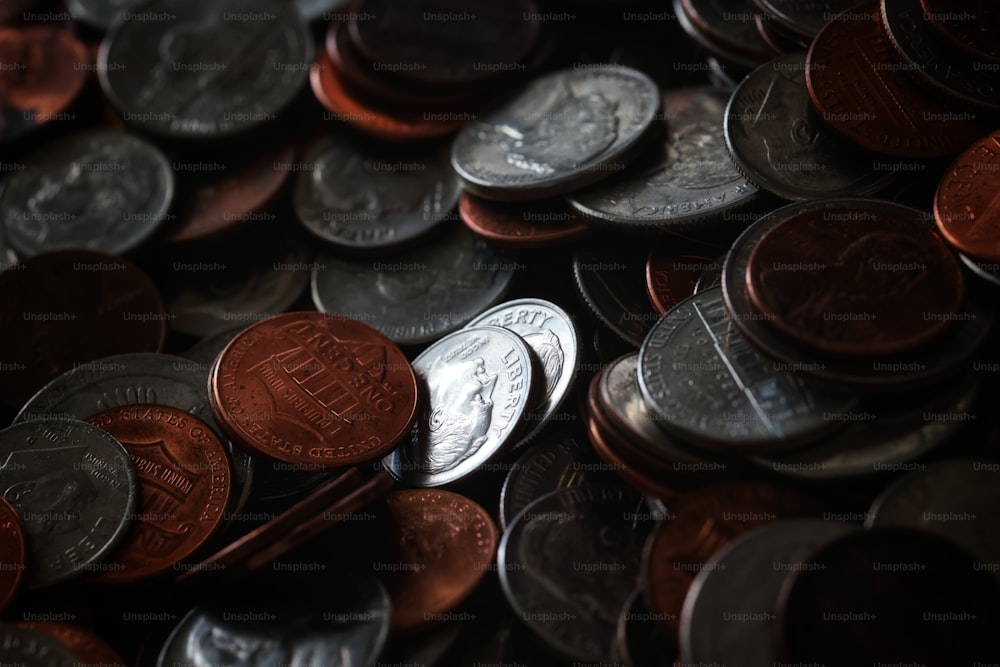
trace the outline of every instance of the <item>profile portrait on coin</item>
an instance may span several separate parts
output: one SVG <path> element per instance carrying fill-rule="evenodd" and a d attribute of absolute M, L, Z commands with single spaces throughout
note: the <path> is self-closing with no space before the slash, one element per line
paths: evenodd
<path fill-rule="evenodd" d="M 738 176 L 725 145 L 724 136 L 720 131 L 717 114 L 710 113 L 711 109 L 705 109 L 703 113 L 683 119 L 676 116 L 667 120 L 671 139 L 666 145 L 666 160 L 658 162 L 647 173 L 645 179 L 652 187 L 673 187 L 687 189 L 700 189 L 711 188 L 731 182 Z"/>
<path fill-rule="evenodd" d="M 488 439 L 488 432 L 491 425 L 493 406 L 492 395 L 499 375 L 487 372 L 484 358 L 478 357 L 458 363 L 449 363 L 439 356 L 429 368 L 429 411 L 426 417 L 427 429 L 418 429 L 418 438 L 402 449 L 403 457 L 412 465 L 429 474 L 435 474 L 449 470 L 477 452 Z"/>
<path fill-rule="evenodd" d="M 98 495 L 85 474 L 73 474 L 63 469 L 51 471 L 34 479 L 17 482 L 4 489 L 0 489 L 0 494 L 18 509 L 19 513 L 30 520 L 34 527 L 33 531 L 35 535 L 57 536 L 78 530 L 80 526 L 80 514 L 77 508 L 97 501 Z"/>
<path fill-rule="evenodd" d="M 430 212 L 432 205 L 433 193 L 427 191 L 420 179 L 413 177 L 413 173 L 398 168 L 399 161 L 395 159 L 381 161 L 353 153 L 344 159 L 340 150 L 332 154 L 321 157 L 313 173 L 313 192 L 333 223 L 340 216 L 352 215 L 350 222 L 374 221 L 390 216 L 423 210 Z M 418 163 L 414 169 L 419 175 L 419 167 L 424 166 Z"/>
<path fill-rule="evenodd" d="M 550 330 L 521 334 L 524 340 L 535 353 L 540 363 L 540 367 L 543 371 L 545 380 L 544 399 L 550 398 L 562 376 L 565 354 L 560 344 L 559 337 Z"/>

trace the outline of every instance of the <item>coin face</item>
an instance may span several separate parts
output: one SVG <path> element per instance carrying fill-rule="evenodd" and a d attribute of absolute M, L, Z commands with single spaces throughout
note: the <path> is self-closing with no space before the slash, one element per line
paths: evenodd
<path fill-rule="evenodd" d="M 937 188 L 934 200 L 934 214 L 938 229 L 950 245 L 971 256 L 992 263 L 1000 262 L 1000 217 L 993 207 L 990 193 L 995 191 L 1000 179 L 1000 133 L 993 132 L 982 138 L 969 147 L 948 167 Z"/>
<path fill-rule="evenodd" d="M 646 75 L 626 67 L 605 66 L 561 71 L 536 79 L 506 103 L 464 126 L 456 137 L 452 150 L 452 163 L 468 189 L 484 197 L 507 200 L 531 200 L 557 195 L 595 181 L 623 168 L 633 157 L 643 134 L 650 126 L 659 104 L 659 91 Z"/>
<path fill-rule="evenodd" d="M 259 453 L 289 463 L 337 467 L 382 457 L 408 433 L 416 413 L 417 391 L 415 375 L 407 359 L 391 341 L 367 325 L 347 318 L 311 312 L 281 314 L 252 325 L 236 336 L 219 357 L 209 379 L 211 408 L 230 437 Z"/>
<path fill-rule="evenodd" d="M 18 510 L 27 536 L 31 564 L 25 584 L 29 588 L 41 588 L 90 572 L 100 572 L 105 559 L 123 540 L 138 502 L 138 484 L 135 469 L 122 445 L 105 431 L 80 421 L 61 419 L 43 419 L 13 425 L 0 432 L 0 487 L 3 497 Z"/>
<path fill-rule="evenodd" d="M 7 608 L 14 598 L 25 576 L 25 570 L 27 566 L 27 549 L 26 536 L 17 511 L 9 502 L 0 497 L 0 561 L 4 566 L 0 571 L 0 612 Z"/>
<path fill-rule="evenodd" d="M 98 72 L 102 90 L 130 122 L 146 131 L 174 138 L 216 138 L 236 134 L 275 119 L 305 84 L 314 49 L 307 27 L 292 4 L 271 0 L 216 0 L 178 5 L 170 0 L 147 3 L 114 26 L 105 37 L 98 55 Z"/>
<path fill-rule="evenodd" d="M 477 326 L 448 335 L 429 347 L 412 362 L 423 392 L 423 405 L 411 437 L 383 459 L 383 466 L 395 477 L 408 485 L 427 487 L 439 486 L 464 478 L 512 444 L 522 427 L 523 418 L 534 405 L 538 390 L 530 349 L 521 337 L 506 329 L 493 326 Z"/>
<path fill-rule="evenodd" d="M 150 238 L 165 219 L 174 196 L 174 175 L 170 164 L 158 147 L 136 136 L 119 130 L 87 130 L 47 145 L 26 157 L 25 168 L 12 174 L 0 196 L 1 220 L 7 240 L 21 257 L 30 257 L 43 252 L 59 250 L 89 250 L 118 255 L 126 254 Z"/>

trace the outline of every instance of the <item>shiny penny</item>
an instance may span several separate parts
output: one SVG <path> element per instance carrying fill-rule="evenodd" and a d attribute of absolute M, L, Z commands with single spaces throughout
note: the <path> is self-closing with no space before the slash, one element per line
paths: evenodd
<path fill-rule="evenodd" d="M 194 552 L 209 539 L 219 526 L 228 505 L 232 484 L 230 466 L 226 451 L 218 438 L 207 424 L 180 409 L 161 405 L 120 406 L 88 417 L 86 421 L 107 431 L 124 445 L 138 474 L 141 496 L 128 537 L 112 558 L 117 566 L 101 574 L 98 579 L 107 582 L 135 581 L 163 573 Z"/>
<path fill-rule="evenodd" d="M 938 186 L 934 200 L 934 215 L 938 230 L 953 247 L 975 258 L 992 262 L 1000 262 L 1000 211 L 997 207 L 997 193 L 1000 189 L 1000 132 L 994 132 L 977 141 L 960 155 L 948 168 Z"/>
<path fill-rule="evenodd" d="M 25 621 L 17 623 L 19 627 L 43 633 L 57 640 L 69 649 L 77 659 L 82 667 L 125 667 L 126 663 L 119 654 L 98 635 L 81 627 L 69 623 L 40 621 Z"/>
<path fill-rule="evenodd" d="M 504 203 L 481 198 L 464 191 L 461 195 L 458 206 L 461 219 L 472 231 L 497 245 L 515 248 L 534 248 L 565 244 L 584 238 L 592 232 L 591 227 L 579 218 L 577 214 L 566 209 L 561 201 L 546 201 L 534 203 Z"/>
<path fill-rule="evenodd" d="M 491 516 L 479 505 L 459 494 L 436 490 L 401 490 L 390 493 L 386 500 L 391 523 L 392 563 L 400 565 L 398 571 L 389 575 L 385 583 L 393 605 L 392 624 L 397 631 L 412 631 L 436 619 L 444 618 L 470 594 L 486 574 L 495 557 L 499 536 Z"/>
<path fill-rule="evenodd" d="M 416 415 L 417 387 L 414 372 L 405 356 L 390 340 L 367 325 L 345 317 L 312 312 L 278 314 L 246 328 L 223 351 L 209 378 L 212 407 L 224 429 L 235 439 L 261 454 L 290 463 L 321 465 L 331 467 L 349 465 L 383 456 L 407 434 Z"/>
<path fill-rule="evenodd" d="M 17 510 L 0 495 L 0 563 L 4 564 L 0 572 L 0 614 L 8 607 L 16 595 L 25 576 L 25 570 L 27 566 L 27 549 L 26 536 Z"/>

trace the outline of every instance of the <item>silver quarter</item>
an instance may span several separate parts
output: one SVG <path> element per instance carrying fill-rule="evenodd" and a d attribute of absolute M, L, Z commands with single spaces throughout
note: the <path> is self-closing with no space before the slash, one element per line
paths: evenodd
<path fill-rule="evenodd" d="M 659 92 L 650 77 L 628 67 L 605 65 L 584 69 L 563 70 L 536 79 L 500 106 L 464 126 L 455 139 L 452 150 L 452 164 L 469 189 L 484 197 L 509 200 L 528 200 L 554 196 L 596 181 L 624 168 L 634 155 L 659 106 Z"/>
<path fill-rule="evenodd" d="M 531 503 L 552 492 L 586 483 L 592 475 L 588 475 L 580 446 L 569 434 L 557 434 L 534 444 L 515 461 L 506 477 L 501 490 L 499 512 L 501 526 L 504 530 L 515 517 Z"/>
<path fill-rule="evenodd" d="M 70 419 L 46 419 L 15 424 L 0 432 L 0 493 L 18 512 L 26 533 L 31 563 L 26 580 L 27 588 L 42 588 L 91 572 L 99 572 L 101 561 L 122 542 L 139 500 L 137 475 L 127 452 L 115 438 L 96 426 Z"/>
<path fill-rule="evenodd" d="M 419 414 L 412 436 L 383 459 L 383 465 L 395 477 L 410 486 L 431 487 L 450 483 L 468 476 L 512 444 L 521 427 L 525 416 L 534 404 L 535 377 L 530 350 L 521 338 L 507 329 L 489 325 L 464 330 L 448 335 L 429 347 L 411 363 L 422 390 L 423 408 Z"/>
<path fill-rule="evenodd" d="M 160 150 L 148 142 L 126 132 L 115 130 L 91 130 L 66 137 L 31 154 L 25 160 L 25 169 L 10 174 L 0 198 L 0 216 L 7 242 L 23 259 L 47 251 L 71 249 L 86 249 L 121 255 L 128 253 L 149 238 L 165 219 L 174 196 L 174 175 L 169 162 Z"/>

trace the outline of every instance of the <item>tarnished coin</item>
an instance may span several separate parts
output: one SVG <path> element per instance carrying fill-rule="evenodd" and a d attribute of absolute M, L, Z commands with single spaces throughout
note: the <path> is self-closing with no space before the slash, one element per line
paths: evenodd
<path fill-rule="evenodd" d="M 948 167 L 937 188 L 934 199 L 934 215 L 938 230 L 951 245 L 971 257 L 994 263 L 1000 261 L 1000 216 L 993 205 L 994 194 L 1000 186 L 1000 132 L 992 132 L 969 147 Z"/>
<path fill-rule="evenodd" d="M 20 621 L 17 625 L 23 628 L 43 633 L 59 641 L 71 651 L 82 667 L 92 666 L 99 667 L 125 667 L 126 663 L 119 654 L 98 635 L 81 627 L 67 623 L 40 621 Z"/>
<path fill-rule="evenodd" d="M 229 343 L 212 369 L 209 380 L 210 404 L 225 431 L 235 440 L 260 454 L 289 463 L 339 467 L 381 457 L 408 434 L 417 409 L 417 386 L 413 371 L 405 356 L 390 340 L 365 324 L 345 317 L 312 312 L 281 314 L 248 327 Z"/>
<path fill-rule="evenodd" d="M 69 249 L 101 251 L 110 254 L 125 254 L 146 241 L 164 220 L 174 196 L 174 176 L 169 161 L 158 148 L 137 136 L 118 130 L 90 130 L 65 137 L 30 154 L 25 160 L 24 168 L 11 174 L 0 197 L 0 214 L 7 241 L 22 258 L 48 251 Z"/>
<path fill-rule="evenodd" d="M 449 222 L 442 234 L 410 250 L 373 260 L 346 259 L 332 255 L 319 255 L 312 277 L 312 298 L 319 311 L 363 321 L 398 344 L 404 345 L 428 343 L 460 328 L 482 311 L 498 302 L 506 292 L 519 264 L 512 253 L 493 247 L 457 222 Z"/>
<path fill-rule="evenodd" d="M 76 667 L 80 665 L 79 658 L 65 645 L 50 635 L 39 631 L 5 623 L 0 625 L 0 654 L 5 660 L 18 667 Z"/>
<path fill-rule="evenodd" d="M 706 54 L 710 82 L 720 88 L 730 89 L 736 86 L 743 75 L 759 65 L 761 58 L 748 55 L 744 52 L 733 49 L 718 41 L 711 39 L 702 24 L 701 27 L 689 16 L 685 0 L 672 0 L 672 5 L 677 23 L 682 29 Z"/>
<path fill-rule="evenodd" d="M 641 347 L 638 362 L 639 385 L 643 396 L 652 408 L 658 425 L 677 436 L 724 453 L 740 452 L 759 453 L 787 450 L 843 426 L 834 417 L 852 408 L 857 398 L 847 393 L 833 390 L 789 372 L 782 372 L 758 352 L 731 322 L 718 287 L 689 298 L 678 305 L 653 328 Z"/>
<path fill-rule="evenodd" d="M 773 667 L 776 663 L 772 637 L 781 587 L 790 574 L 811 567 L 807 557 L 828 542 L 860 528 L 856 525 L 818 519 L 781 520 L 756 528 L 736 538 L 700 566 L 684 601 L 679 632 L 682 661 L 686 664 L 702 664 L 739 665 L 747 667 Z"/>
<path fill-rule="evenodd" d="M 672 245 L 656 248 L 650 252 L 646 264 L 646 287 L 651 303 L 658 313 L 665 314 L 679 303 L 694 294 L 698 279 L 704 272 L 722 266 L 711 257 L 705 256 L 694 249 L 688 250 L 675 249 Z"/>
<path fill-rule="evenodd" d="M 542 373 L 541 381 L 542 387 L 535 405 L 525 418 L 529 423 L 529 429 L 521 440 L 521 444 L 534 437 L 554 417 L 563 404 L 573 384 L 579 364 L 580 352 L 576 327 L 570 315 L 556 304 L 543 299 L 525 298 L 502 303 L 482 313 L 467 324 L 466 328 L 488 325 L 501 327 L 516 333 L 528 346 L 536 361 L 535 365 Z"/>
<path fill-rule="evenodd" d="M 29 588 L 41 588 L 90 572 L 102 571 L 104 561 L 123 540 L 138 502 L 138 483 L 135 469 L 121 443 L 101 429 L 79 421 L 64 419 L 43 419 L 14 425 L 0 432 L 0 487 L 6 500 L 18 510 L 28 539 L 30 566 L 25 584 Z"/>
<path fill-rule="evenodd" d="M 992 65 L 1000 61 L 1000 24 L 996 7 L 977 0 L 919 0 L 923 10 L 923 17 L 940 35 L 975 59 Z"/>
<path fill-rule="evenodd" d="M 765 13 L 767 17 L 780 24 L 783 28 L 801 38 L 811 41 L 827 23 L 837 14 L 850 8 L 856 4 L 855 0 L 812 0 L 805 2 L 798 0 L 754 0 L 754 4 L 758 5 Z"/>
<path fill-rule="evenodd" d="M 587 483 L 593 475 L 587 471 L 580 445 L 569 435 L 563 433 L 554 435 L 531 445 L 512 465 L 501 488 L 499 511 L 501 527 L 505 529 L 522 510 L 543 496 L 553 492 Z"/>
<path fill-rule="evenodd" d="M 103 91 L 129 123 L 155 134 L 179 138 L 216 138 L 236 134 L 273 120 L 296 96 L 305 83 L 315 48 L 305 23 L 292 4 L 273 0 L 210 0 L 178 4 L 170 0 L 153 0 L 120 20 L 108 32 L 98 53 L 98 74 Z"/>
<path fill-rule="evenodd" d="M 25 570 L 27 566 L 27 539 L 17 510 L 0 495 L 0 545 L 0 562 L 2 566 L 0 570 L 0 614 L 6 609 L 15 597 L 25 577 Z"/>
<path fill-rule="evenodd" d="M 538 390 L 530 349 L 518 335 L 506 329 L 493 326 L 480 326 L 459 331 L 442 338 L 422 352 L 412 363 L 422 389 L 422 408 L 411 436 L 383 459 L 383 466 L 395 477 L 410 486 L 432 487 L 450 483 L 470 475 L 513 443 L 522 428 L 525 417 L 534 406 Z"/>
<path fill-rule="evenodd" d="M 567 200 L 576 211 L 596 223 L 603 223 L 614 229 L 630 229 L 646 231 L 679 231 L 693 227 L 717 225 L 725 221 L 726 215 L 751 203 L 758 190 L 736 167 L 726 147 L 723 128 L 726 105 L 730 97 L 730 92 L 706 87 L 663 92 L 663 114 L 666 120 L 666 138 L 622 173 L 583 190 L 568 195 Z"/>
<path fill-rule="evenodd" d="M 534 80 L 508 101 L 464 126 L 454 140 L 451 162 L 469 190 L 483 197 L 506 200 L 529 200 L 555 196 L 594 182 L 623 169 L 635 156 L 659 106 L 659 91 L 648 76 L 630 68 L 615 66 L 600 66 L 591 68 L 559 71 Z"/>
<path fill-rule="evenodd" d="M 657 667 L 673 664 L 678 657 L 678 650 L 675 644 L 662 630 L 659 615 L 650 611 L 646 603 L 642 590 L 637 588 L 626 602 L 619 620 L 616 638 L 617 654 L 620 661 L 627 667 Z"/>
<path fill-rule="evenodd" d="M 892 177 L 892 172 L 875 170 L 872 158 L 831 133 L 812 107 L 805 81 L 805 53 L 793 53 L 762 65 L 743 80 L 733 93 L 726 110 L 725 140 L 735 162 L 747 177 L 759 187 L 786 199 L 798 200 L 871 194 L 885 186 Z"/>
<path fill-rule="evenodd" d="M 434 147 L 408 151 L 394 150 L 353 139 L 346 131 L 332 134 L 312 148 L 303 159 L 310 169 L 299 173 L 293 198 L 296 214 L 307 230 L 326 241 L 352 250 L 375 250 L 406 244 L 445 220 L 457 203 L 461 187 L 444 149 Z"/>
<path fill-rule="evenodd" d="M 923 466 L 909 473 L 887 488 L 875 499 L 869 512 L 868 527 L 903 526 L 933 532 L 964 547 L 981 561 L 980 569 L 997 574 L 1000 570 L 1000 537 L 996 529 L 1000 521 L 1000 487 L 996 484 L 1000 465 L 995 462 L 966 459 L 954 459 Z M 955 413 L 955 419 L 961 419 L 964 413 Z"/>
<path fill-rule="evenodd" d="M 759 63 L 769 57 L 769 52 L 756 29 L 753 10 L 749 0 L 682 0 L 683 11 L 692 24 L 710 40 L 725 48 L 739 53 L 744 57 L 753 59 Z"/>
<path fill-rule="evenodd" d="M 498 570 L 505 595 L 517 615 L 548 648 L 568 661 L 612 663 L 614 654 L 617 622 L 625 602 L 638 583 L 641 548 L 651 522 L 639 520 L 637 512 L 642 503 L 638 496 L 617 487 L 584 485 L 551 493 L 528 506 L 513 521 L 504 534 L 498 554 Z"/>
<path fill-rule="evenodd" d="M 499 535 L 492 519 L 482 507 L 462 495 L 445 491 L 417 489 L 392 492 L 386 499 L 391 524 L 390 535 L 392 558 L 385 566 L 398 566 L 388 573 L 385 584 L 392 602 L 392 627 L 399 632 L 411 632 L 421 627 L 448 619 L 452 610 L 468 597 L 487 573 L 495 558 Z"/>
<path fill-rule="evenodd" d="M 97 578 L 105 582 L 130 582 L 152 577 L 169 570 L 177 563 L 182 562 L 208 540 L 220 525 L 228 505 L 232 486 L 230 467 L 224 447 L 208 425 L 181 409 L 156 404 L 150 405 L 115 407 L 88 417 L 86 421 L 110 433 L 125 447 L 138 474 L 140 497 L 136 512 L 129 517 L 133 522 L 127 537 L 111 557 L 111 566 Z"/>
<path fill-rule="evenodd" d="M 459 200 L 459 214 L 464 224 L 474 232 L 499 246 L 531 248 L 564 244 L 589 236 L 592 229 L 574 213 L 566 210 L 562 200 L 553 200 L 525 203 L 498 202 L 485 199 L 463 191 Z"/>

